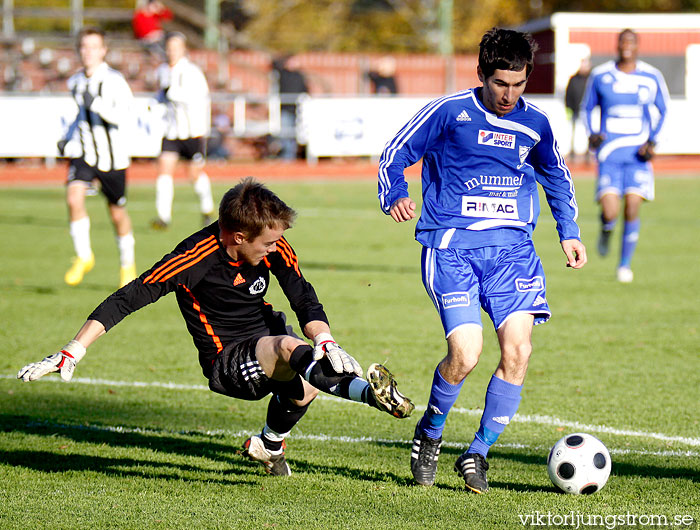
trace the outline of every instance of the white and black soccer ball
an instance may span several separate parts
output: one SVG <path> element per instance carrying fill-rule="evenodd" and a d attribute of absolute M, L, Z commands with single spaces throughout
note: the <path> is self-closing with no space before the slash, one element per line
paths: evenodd
<path fill-rule="evenodd" d="M 603 488 L 609 477 L 611 470 L 611 460 L 609 452 L 605 445 L 597 438 L 587 433 L 575 433 L 564 436 L 550 450 L 547 462 L 549 476 L 553 484 L 566 493 L 575 494 L 592 494 Z"/>

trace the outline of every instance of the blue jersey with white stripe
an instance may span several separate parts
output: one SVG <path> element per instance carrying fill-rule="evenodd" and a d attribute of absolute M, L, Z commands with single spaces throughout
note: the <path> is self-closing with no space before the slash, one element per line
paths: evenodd
<path fill-rule="evenodd" d="M 576 220 L 578 212 L 571 175 L 558 149 L 548 117 L 539 109 L 521 97 L 511 112 L 500 118 L 486 108 L 479 99 L 479 87 L 434 100 L 415 115 L 386 146 L 379 164 L 379 199 L 383 210 L 386 214 L 397 199 L 408 196 L 408 187 L 403 174 L 404 169 L 423 158 L 422 171 L 423 206 L 416 228 L 416 239 L 424 245 L 433 248 L 474 248 L 505 245 L 530 237 L 538 219 L 539 209 L 537 182 L 542 185 L 557 225 L 560 239 L 581 239 Z"/>
<path fill-rule="evenodd" d="M 582 106 L 584 110 L 585 123 L 589 136 L 592 131 L 592 114 L 595 107 L 600 107 L 600 134 L 604 135 L 604 140 L 597 152 L 599 162 L 609 161 L 621 163 L 628 162 L 638 162 L 637 154 L 639 147 L 648 140 L 655 141 L 665 119 L 669 96 L 663 76 L 656 68 L 642 61 L 637 61 L 635 70 L 627 74 L 618 69 L 614 61 L 609 61 L 593 69 L 589 78 Z"/>

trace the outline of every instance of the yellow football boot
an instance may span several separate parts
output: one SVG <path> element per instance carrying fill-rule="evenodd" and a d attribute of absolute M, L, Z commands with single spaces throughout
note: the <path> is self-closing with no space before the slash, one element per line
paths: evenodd
<path fill-rule="evenodd" d="M 136 269 L 134 264 L 124 267 L 120 267 L 120 282 L 119 286 L 120 288 L 126 285 L 136 278 Z"/>
<path fill-rule="evenodd" d="M 89 259 L 86 260 L 79 257 L 74 257 L 71 266 L 64 276 L 64 279 L 67 284 L 71 286 L 75 286 L 81 283 L 85 274 L 93 269 L 95 263 L 94 254 L 91 254 Z"/>

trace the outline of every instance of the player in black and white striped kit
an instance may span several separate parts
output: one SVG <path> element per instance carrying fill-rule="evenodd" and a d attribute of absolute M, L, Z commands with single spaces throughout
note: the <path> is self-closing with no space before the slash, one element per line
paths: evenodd
<path fill-rule="evenodd" d="M 80 32 L 78 39 L 78 52 L 83 68 L 68 80 L 68 86 L 78 107 L 77 115 L 65 138 L 57 142 L 60 154 L 70 157 L 66 196 L 70 220 L 70 231 L 76 254 L 71 267 L 63 277 L 68 285 L 78 285 L 86 273 L 92 269 L 95 261 L 90 239 L 90 221 L 85 205 L 86 192 L 96 180 L 100 182 L 101 191 L 107 199 L 110 216 L 115 230 L 120 256 L 120 286 L 125 285 L 136 277 L 132 224 L 126 208 L 126 169 L 130 163 L 127 127 L 133 95 L 123 76 L 104 62 L 107 51 L 104 34 L 100 29 L 86 28 Z"/>
<path fill-rule="evenodd" d="M 173 175 L 179 158 L 187 160 L 189 177 L 199 198 L 203 224 L 209 225 L 214 208 L 209 177 L 204 171 L 205 157 L 205 139 L 210 129 L 211 114 L 209 90 L 206 79 L 201 69 L 187 58 L 186 40 L 184 34 L 174 32 L 167 35 L 165 44 L 167 61 L 158 67 L 157 73 L 160 89 L 158 99 L 164 113 L 166 124 L 161 153 L 158 159 L 158 175 L 156 185 L 156 205 L 157 217 L 151 222 L 154 229 L 166 229 L 172 220 L 172 205 L 174 194 Z"/>

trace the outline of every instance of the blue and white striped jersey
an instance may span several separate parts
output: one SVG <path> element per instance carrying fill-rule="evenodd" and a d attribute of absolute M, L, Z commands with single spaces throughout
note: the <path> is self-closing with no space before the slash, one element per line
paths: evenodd
<path fill-rule="evenodd" d="M 636 157 L 639 147 L 648 140 L 655 141 L 664 121 L 668 104 L 669 96 L 665 81 L 660 71 L 645 62 L 637 61 L 636 69 L 631 74 L 620 71 L 613 60 L 594 68 L 589 78 L 582 106 L 584 110 L 585 124 L 589 135 L 593 132 L 592 115 L 594 109 L 600 106 L 600 124 L 599 131 L 605 138 L 597 153 L 599 161 L 624 162 L 639 161 Z"/>
<path fill-rule="evenodd" d="M 478 97 L 479 88 L 468 90 L 434 100 L 417 113 L 386 146 L 379 164 L 379 199 L 384 212 L 388 214 L 392 204 L 401 197 L 408 197 L 408 186 L 403 174 L 404 169 L 423 158 L 422 171 L 423 206 L 416 228 L 416 239 L 425 246 L 433 248 L 474 248 L 510 244 L 530 237 L 540 212 L 537 182 L 542 185 L 556 222 L 560 239 L 581 239 L 576 220 L 578 212 L 571 175 L 558 149 L 548 117 L 522 97 L 511 112 L 500 118 L 486 108 Z"/>

